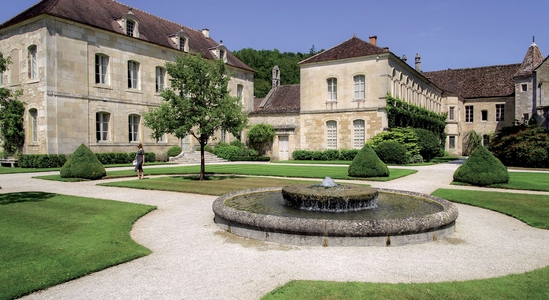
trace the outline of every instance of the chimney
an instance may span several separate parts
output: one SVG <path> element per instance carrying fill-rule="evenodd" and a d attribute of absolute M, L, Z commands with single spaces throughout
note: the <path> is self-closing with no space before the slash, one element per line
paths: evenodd
<path fill-rule="evenodd" d="M 369 43 L 373 45 L 373 46 L 377 46 L 377 36 L 373 35 L 375 36 L 370 36 L 369 39 Z"/>
<path fill-rule="evenodd" d="M 204 36 L 208 39 L 210 38 L 210 34 L 209 29 L 205 28 L 201 30 L 203 31 L 202 32 Z"/>
<path fill-rule="evenodd" d="M 420 53 L 416 53 L 415 60 L 415 70 L 419 72 L 421 72 L 421 64 L 420 60 L 421 58 L 419 54 Z"/>
<path fill-rule="evenodd" d="M 405 62 L 407 62 L 407 56 L 405 54 L 402 56 L 402 60 Z"/>

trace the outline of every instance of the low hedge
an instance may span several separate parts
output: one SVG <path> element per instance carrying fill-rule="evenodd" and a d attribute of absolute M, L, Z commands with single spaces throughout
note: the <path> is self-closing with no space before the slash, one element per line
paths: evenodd
<path fill-rule="evenodd" d="M 68 158 L 66 154 L 21 154 L 18 158 L 18 166 L 22 168 L 60 168 L 65 164 Z M 137 152 L 124 153 L 126 152 L 112 152 L 110 153 L 95 153 L 95 155 L 100 162 L 104 165 L 115 164 L 130 164 L 135 158 Z M 145 152 L 145 162 L 152 162 L 156 160 L 155 152 Z"/>
<path fill-rule="evenodd" d="M 232 158 L 231 157 L 230 161 L 270 161 L 270 157 L 268 156 L 236 156 Z"/>
<path fill-rule="evenodd" d="M 306 160 L 329 161 L 337 160 L 346 161 L 352 161 L 359 151 L 359 149 L 344 149 L 336 150 L 331 149 L 327 150 L 296 150 L 292 152 L 292 158 L 295 160 Z"/>

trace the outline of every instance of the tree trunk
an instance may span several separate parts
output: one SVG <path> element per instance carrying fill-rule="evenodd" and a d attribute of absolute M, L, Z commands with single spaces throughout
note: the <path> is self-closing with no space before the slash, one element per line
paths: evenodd
<path fill-rule="evenodd" d="M 204 150 L 206 143 L 207 145 L 207 139 L 203 136 L 205 135 L 201 135 L 200 140 L 200 151 L 201 157 L 200 176 L 200 180 L 204 180 L 205 178 L 205 161 Z"/>

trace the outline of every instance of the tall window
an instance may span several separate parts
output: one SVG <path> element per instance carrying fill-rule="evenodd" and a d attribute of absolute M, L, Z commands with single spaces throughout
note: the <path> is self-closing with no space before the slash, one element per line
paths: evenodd
<path fill-rule="evenodd" d="M 488 111 L 486 110 L 482 110 L 481 113 L 481 121 L 487 121 L 488 119 Z"/>
<path fill-rule="evenodd" d="M 139 141 L 139 130 L 140 116 L 138 115 L 129 115 L 128 123 L 129 125 L 129 142 L 135 142 Z"/>
<path fill-rule="evenodd" d="M 328 121 L 326 122 L 327 132 L 327 148 L 330 149 L 337 149 L 337 122 L 335 121 Z"/>
<path fill-rule="evenodd" d="M 30 119 L 29 122 L 30 122 L 29 126 L 31 130 L 31 142 L 37 142 L 38 129 L 37 126 L 37 110 L 35 109 L 30 109 L 29 112 Z"/>
<path fill-rule="evenodd" d="M 165 87 L 165 69 L 161 67 L 156 67 L 156 93 L 160 93 Z"/>
<path fill-rule="evenodd" d="M 504 121 L 504 104 L 496 104 L 496 121 Z"/>
<path fill-rule="evenodd" d="M 337 99 L 337 79 L 335 78 L 329 78 L 328 80 L 327 78 L 328 96 L 328 101 L 336 101 Z"/>
<path fill-rule="evenodd" d="M 134 36 L 135 22 L 131 20 L 127 20 L 126 23 L 126 34 L 129 36 Z"/>
<path fill-rule="evenodd" d="M 365 121 L 363 120 L 354 120 L 353 123 L 353 148 L 356 149 L 360 149 L 364 146 L 365 140 Z"/>
<path fill-rule="evenodd" d="M 221 142 L 226 142 L 226 130 L 221 130 Z"/>
<path fill-rule="evenodd" d="M 37 65 L 37 46 L 35 45 L 31 45 L 28 49 L 28 78 L 31 79 L 36 79 L 38 78 Z"/>
<path fill-rule="evenodd" d="M 109 61 L 109 57 L 101 54 L 96 54 L 95 57 L 95 83 L 98 84 L 108 84 L 107 70 Z"/>
<path fill-rule="evenodd" d="M 3 72 L 0 72 L 0 86 L 3 86 L 4 85 L 4 81 L 3 76 L 4 76 Z"/>
<path fill-rule="evenodd" d="M 449 120 L 454 120 L 455 118 L 455 107 L 450 107 L 449 110 Z"/>
<path fill-rule="evenodd" d="M 465 121 L 468 122 L 473 122 L 473 106 L 465 106 Z"/>
<path fill-rule="evenodd" d="M 19 84 L 20 82 L 20 63 L 19 65 L 20 57 L 20 52 L 18 49 L 14 49 L 10 52 L 10 56 L 12 63 L 9 70 L 10 74 L 10 79 L 9 83 L 12 84 Z"/>
<path fill-rule="evenodd" d="M 110 114 L 108 113 L 103 112 L 100 112 L 96 113 L 96 138 L 97 142 L 102 141 L 107 141 L 109 140 L 109 136 L 108 132 L 109 130 L 109 126 Z"/>
<path fill-rule="evenodd" d="M 363 75 L 356 75 L 358 76 L 354 76 L 354 99 L 365 99 L 365 76 Z"/>
<path fill-rule="evenodd" d="M 239 99 L 239 104 L 242 104 L 243 90 L 243 85 L 239 85 L 241 84 L 237 85 L 237 96 Z"/>
<path fill-rule="evenodd" d="M 139 67 L 139 63 L 138 63 L 134 61 L 128 61 L 128 88 L 131 89 L 138 89 L 138 81 Z"/>
<path fill-rule="evenodd" d="M 226 53 L 225 50 L 221 49 L 219 51 L 219 57 L 221 60 L 225 60 Z"/>
<path fill-rule="evenodd" d="M 449 148 L 454 149 L 452 148 L 456 148 L 456 137 L 454 136 L 449 136 Z"/>
<path fill-rule="evenodd" d="M 488 147 L 489 145 L 490 140 L 490 136 L 486 134 L 484 135 L 483 136 L 483 146 Z"/>
<path fill-rule="evenodd" d="M 180 37 L 179 40 L 179 50 L 181 51 L 185 51 L 185 47 L 186 39 L 184 37 Z"/>

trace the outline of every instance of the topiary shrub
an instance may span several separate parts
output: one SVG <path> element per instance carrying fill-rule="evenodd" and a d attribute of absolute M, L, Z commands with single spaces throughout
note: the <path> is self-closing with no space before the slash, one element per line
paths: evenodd
<path fill-rule="evenodd" d="M 358 153 L 353 160 L 348 169 L 348 175 L 354 177 L 388 177 L 390 173 L 385 163 L 383 163 L 369 145 L 365 145 Z"/>
<path fill-rule="evenodd" d="M 509 175 L 506 167 L 490 152 L 483 146 L 478 146 L 471 154 L 464 164 L 459 167 L 453 174 L 454 181 L 468 183 L 477 186 L 485 186 L 500 183 L 507 183 L 509 180 Z"/>
<path fill-rule="evenodd" d="M 69 158 L 60 170 L 60 174 L 62 178 L 81 178 L 94 180 L 99 179 L 105 176 L 106 172 L 104 167 L 101 163 L 88 147 L 83 144 L 81 144 Z"/>
<path fill-rule="evenodd" d="M 398 164 L 406 164 L 408 161 L 407 156 L 406 149 L 404 145 L 396 141 L 388 140 L 381 143 L 375 148 L 375 152 L 378 157 L 385 163 Z"/>
<path fill-rule="evenodd" d="M 169 148 L 167 152 L 167 157 L 175 157 L 181 153 L 182 152 L 182 148 L 178 146 L 174 146 L 170 148 Z"/>

